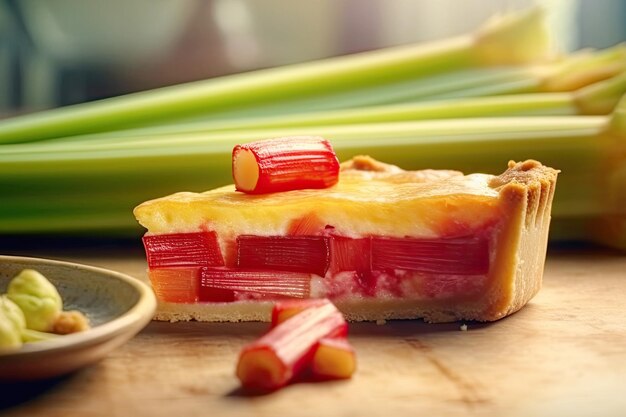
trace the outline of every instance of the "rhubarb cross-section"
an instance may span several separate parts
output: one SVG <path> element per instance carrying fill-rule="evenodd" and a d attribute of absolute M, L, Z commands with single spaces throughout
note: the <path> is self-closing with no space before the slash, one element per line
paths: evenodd
<path fill-rule="evenodd" d="M 262 236 L 242 235 L 237 238 L 237 266 L 245 268 L 256 268 L 280 271 L 289 271 L 311 273 L 323 276 L 328 268 L 330 251 L 327 238 L 320 236 L 272 236 L 266 237 Z"/>
<path fill-rule="evenodd" d="M 147 235 L 143 237 L 149 269 L 163 268 L 203 266 L 215 265 L 216 266 L 225 264 L 218 243 L 217 234 L 213 231 L 207 232 L 185 233 L 179 233 L 152 235 Z"/>
<path fill-rule="evenodd" d="M 258 141 L 236 146 L 233 150 L 232 162 L 233 166 L 233 176 L 237 190 L 252 194 L 260 194 L 311 188 L 327 188 L 337 183 L 340 166 L 331 144 L 327 140 L 320 137 L 308 136 L 295 136 Z"/>

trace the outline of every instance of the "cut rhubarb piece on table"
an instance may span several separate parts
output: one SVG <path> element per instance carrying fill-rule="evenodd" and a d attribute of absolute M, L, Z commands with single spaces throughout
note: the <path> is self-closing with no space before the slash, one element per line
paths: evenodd
<path fill-rule="evenodd" d="M 156 235 L 147 235 L 143 237 L 143 241 L 147 257 L 149 269 L 164 268 L 219 265 L 223 265 L 224 261 L 222 256 L 215 232 L 198 232 L 196 233 L 180 233 Z"/>
<path fill-rule="evenodd" d="M 236 373 L 244 388 L 256 390 L 275 390 L 285 385 L 306 368 L 310 362 L 321 339 L 346 334 L 347 330 L 347 324 L 340 312 L 331 303 L 309 308 L 281 323 L 259 339 L 245 347 L 240 354 Z"/>
<path fill-rule="evenodd" d="M 318 379 L 343 379 L 350 378 L 356 369 L 356 354 L 344 335 L 337 335 L 336 337 L 321 339 L 311 360 L 310 368 L 313 376 Z M 293 300 L 276 302 L 272 310 L 272 328 L 277 326 L 287 320 L 298 314 L 308 309 L 331 303 L 329 299 L 310 299 L 308 300 Z"/>
<path fill-rule="evenodd" d="M 168 235 L 210 228 L 222 248 L 233 248 L 227 266 L 232 269 L 292 272 L 312 275 L 307 298 L 331 298 L 348 320 L 368 320 L 421 318 L 430 322 L 465 320 L 494 321 L 521 309 L 541 288 L 552 202 L 558 171 L 531 160 L 510 164 L 503 174 L 463 174 L 446 171 L 407 171 L 361 157 L 342 165 L 341 178 L 334 187 L 252 195 L 236 191 L 233 185 L 202 193 L 181 193 L 144 203 L 135 209 L 136 218 L 148 229 L 148 236 Z M 193 305 L 160 300 L 156 318 L 160 320 L 271 320 L 271 297 L 264 292 L 232 290 L 238 294 L 232 303 L 203 302 Z"/>
<path fill-rule="evenodd" d="M 253 268 L 311 273 L 323 276 L 326 272 L 329 262 L 329 249 L 328 238 L 320 236 L 262 236 L 242 235 L 237 238 L 237 266 L 244 268 Z"/>
<path fill-rule="evenodd" d="M 320 137 L 304 136 L 296 136 L 264 140 L 236 146 L 233 151 L 232 158 L 232 167 L 235 184 L 238 191 L 254 194 L 272 193 L 292 190 L 326 188 L 336 184 L 338 180 L 339 170 L 339 163 L 331 145 L 328 141 Z"/>

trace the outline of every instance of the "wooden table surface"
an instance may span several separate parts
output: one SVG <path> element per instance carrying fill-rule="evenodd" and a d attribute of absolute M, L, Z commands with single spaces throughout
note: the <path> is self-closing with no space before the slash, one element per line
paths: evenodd
<path fill-rule="evenodd" d="M 431 325 L 416 321 L 398 321 L 380 325 L 369 323 L 352 324 L 350 339 L 358 354 L 358 371 L 352 380 L 326 383 L 300 383 L 266 396 L 246 396 L 239 389 L 233 370 L 240 347 L 265 331 L 267 324 L 181 323 L 153 322 L 132 340 L 95 365 L 67 377 L 37 383 L 0 385 L 0 415 L 7 416 L 271 416 L 444 416 L 453 415 L 486 416 L 626 416 L 626 256 L 598 249 L 567 249 L 550 247 L 543 290 L 534 300 L 517 314 L 492 324 L 468 323 L 468 331 L 460 331 L 459 323 Z M 5 254 L 41 256 L 80 262 L 117 270 L 138 277 L 144 276 L 145 266 L 140 248 L 136 246 L 86 244 L 46 249 L 45 242 L 37 247 L 16 246 Z"/>

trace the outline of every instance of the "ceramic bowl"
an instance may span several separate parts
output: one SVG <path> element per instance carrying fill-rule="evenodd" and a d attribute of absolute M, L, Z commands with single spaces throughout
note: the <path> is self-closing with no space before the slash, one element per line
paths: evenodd
<path fill-rule="evenodd" d="M 35 269 L 44 275 L 56 286 L 63 299 L 65 310 L 81 310 L 88 318 L 92 326 L 89 330 L 59 337 L 49 341 L 25 344 L 20 350 L 0 353 L 0 380 L 33 380 L 47 378 L 66 374 L 96 362 L 130 339 L 149 323 L 155 312 L 156 302 L 153 292 L 147 285 L 132 277 L 116 272 L 94 267 L 65 262 L 33 258 L 0 256 L 0 293 L 5 293 L 10 279 L 24 269 Z"/>

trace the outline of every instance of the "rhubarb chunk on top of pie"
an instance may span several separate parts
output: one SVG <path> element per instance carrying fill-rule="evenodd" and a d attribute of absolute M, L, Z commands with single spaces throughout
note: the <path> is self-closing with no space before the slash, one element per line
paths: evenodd
<path fill-rule="evenodd" d="M 546 252 L 551 206 L 558 172 L 536 161 L 510 162 L 505 172 L 498 176 L 435 170 L 408 171 L 361 156 L 342 164 L 338 182 L 328 188 L 292 190 L 267 194 L 245 194 L 229 186 L 202 193 L 182 192 L 141 204 L 134 211 L 136 218 L 148 231 L 144 237 L 151 283 L 159 301 L 157 320 L 245 321 L 250 320 L 269 320 L 273 301 L 291 298 L 328 298 L 351 320 L 422 318 L 430 322 L 465 320 L 492 321 L 515 312 L 527 303 L 540 289 Z"/>

